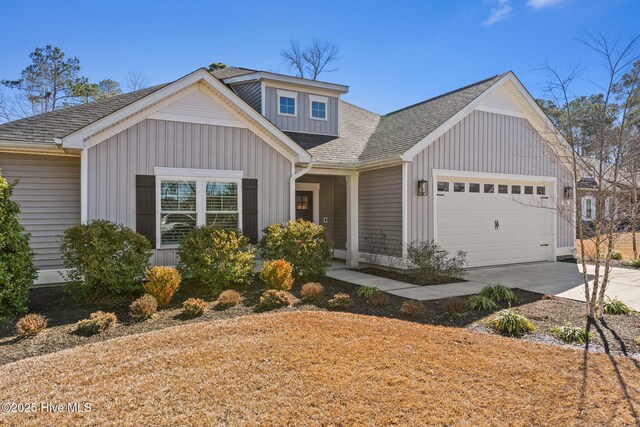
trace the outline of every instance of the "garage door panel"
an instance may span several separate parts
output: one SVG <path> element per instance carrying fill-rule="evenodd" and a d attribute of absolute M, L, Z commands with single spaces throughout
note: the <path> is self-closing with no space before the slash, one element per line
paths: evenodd
<path fill-rule="evenodd" d="M 549 204 L 549 194 L 552 189 L 550 185 L 537 182 L 514 182 L 498 179 L 493 180 L 487 179 L 480 180 L 471 178 L 438 178 L 438 181 L 449 181 L 449 192 L 436 192 L 436 241 L 451 253 L 461 250 L 467 252 L 467 261 L 469 266 L 495 265 L 522 262 L 546 260 L 550 259 L 553 242 L 553 214 Z M 535 194 L 513 194 L 512 185 L 519 186 L 523 193 L 525 185 L 533 187 Z M 465 192 L 453 192 L 454 182 L 465 182 Z M 469 183 L 480 183 L 480 192 L 469 193 Z M 484 183 L 494 183 L 494 193 L 484 192 Z M 508 185 L 508 194 L 498 193 L 499 184 Z M 536 194 L 537 186 L 545 186 L 544 194 Z M 496 230 L 496 220 L 499 224 Z"/>

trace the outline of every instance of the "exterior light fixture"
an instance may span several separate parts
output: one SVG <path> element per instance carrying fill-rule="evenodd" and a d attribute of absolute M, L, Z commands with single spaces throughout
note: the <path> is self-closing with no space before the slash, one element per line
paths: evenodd
<path fill-rule="evenodd" d="M 568 187 L 568 186 L 564 188 L 564 199 L 570 200 L 568 199 L 573 199 L 573 187 Z"/>
<path fill-rule="evenodd" d="M 428 181 L 420 180 L 417 184 L 417 195 L 420 196 L 426 196 L 428 193 Z"/>

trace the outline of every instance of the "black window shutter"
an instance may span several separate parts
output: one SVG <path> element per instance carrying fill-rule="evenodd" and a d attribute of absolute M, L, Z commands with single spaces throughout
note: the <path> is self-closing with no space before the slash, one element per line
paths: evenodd
<path fill-rule="evenodd" d="M 254 244 L 258 242 L 258 179 L 245 179 L 242 180 L 242 233 Z"/>
<path fill-rule="evenodd" d="M 136 175 L 136 231 L 147 238 L 151 243 L 153 248 L 155 248 L 156 242 L 156 199 L 155 176 L 151 175 Z"/>

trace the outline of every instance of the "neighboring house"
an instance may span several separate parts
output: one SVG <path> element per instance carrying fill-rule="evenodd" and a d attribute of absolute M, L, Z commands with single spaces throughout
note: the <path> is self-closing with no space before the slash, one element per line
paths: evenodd
<path fill-rule="evenodd" d="M 387 255 L 403 262 L 408 242 L 433 239 L 449 250 L 467 250 L 469 266 L 491 265 L 544 260 L 570 255 L 575 245 L 575 229 L 555 208 L 570 209 L 571 202 L 564 200 L 565 188 L 573 186 L 570 170 L 555 154 L 562 143 L 549 137 L 552 125 L 513 73 L 508 72 L 382 116 L 341 100 L 348 86 L 232 67 L 211 74 L 202 68 L 171 83 L 0 125 L 0 170 L 10 180 L 21 180 L 14 194 L 22 208 L 21 221 L 31 236 L 41 283 L 60 281 L 59 271 L 64 268 L 58 246 L 58 236 L 70 225 L 95 219 L 106 219 L 127 225 L 149 238 L 154 248 L 154 264 L 175 265 L 178 240 L 186 231 L 203 224 L 238 227 L 255 242 L 267 225 L 300 217 L 325 225 L 337 258 L 344 258 L 349 266 L 356 266 L 370 252 L 381 251 L 370 237 L 383 232 Z"/>
<path fill-rule="evenodd" d="M 605 217 L 610 217 L 613 212 L 613 218 L 621 222 L 620 226 L 623 226 L 631 207 L 632 199 L 631 191 L 634 185 L 631 179 L 625 174 L 619 171 L 617 179 L 614 179 L 614 174 L 613 165 L 604 163 L 602 165 L 603 170 L 600 174 L 599 170 L 600 166 L 599 161 L 585 157 L 580 160 L 580 165 L 581 177 L 577 182 L 577 196 L 581 204 L 582 217 L 582 221 L 588 225 L 597 219 L 598 211 L 598 202 L 601 202 L 601 211 Z M 613 195 L 614 181 L 615 183 L 616 193 L 615 214 L 612 210 L 614 205 L 613 200 Z M 599 187 L 598 176 L 602 176 L 603 182 L 602 188 Z"/>

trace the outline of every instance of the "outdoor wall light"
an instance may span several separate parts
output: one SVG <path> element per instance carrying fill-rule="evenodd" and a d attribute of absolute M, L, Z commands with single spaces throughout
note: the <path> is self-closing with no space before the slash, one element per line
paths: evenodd
<path fill-rule="evenodd" d="M 564 199 L 570 200 L 568 199 L 573 199 L 573 187 L 565 187 L 564 190 Z"/>
<path fill-rule="evenodd" d="M 428 181 L 420 180 L 417 185 L 417 195 L 420 196 L 426 196 L 428 193 Z"/>

